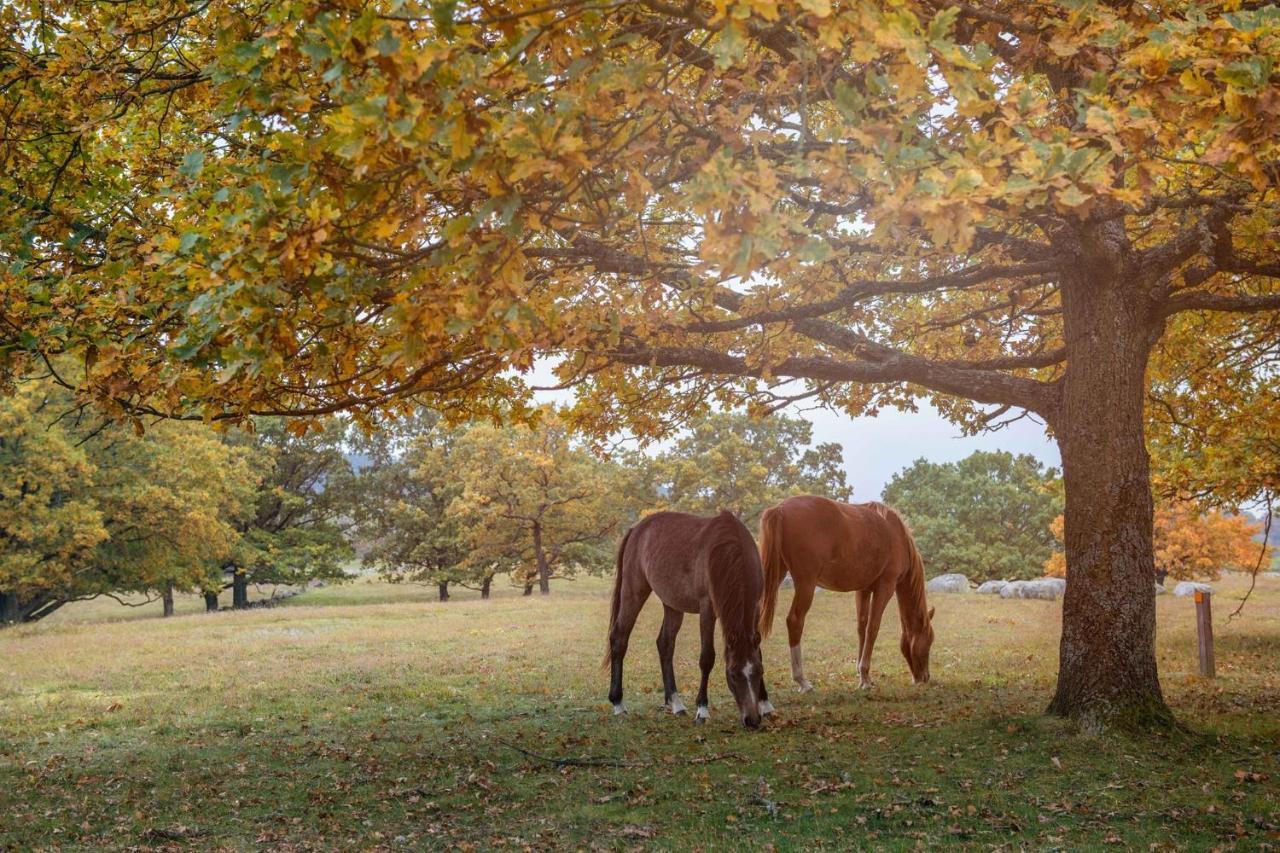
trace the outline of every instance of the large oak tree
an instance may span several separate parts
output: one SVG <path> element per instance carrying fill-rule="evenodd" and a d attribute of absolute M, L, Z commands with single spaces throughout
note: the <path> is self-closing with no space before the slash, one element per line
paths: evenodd
<path fill-rule="evenodd" d="M 1028 411 L 1046 421 L 1062 448 L 1068 572 L 1058 688 L 1050 709 L 1093 725 L 1168 721 L 1153 650 L 1151 486 L 1143 426 L 1149 360 L 1177 360 L 1162 341 L 1168 324 L 1221 313 L 1212 334 L 1276 345 L 1275 324 L 1250 323 L 1249 314 L 1280 309 L 1276 250 L 1280 13 L 1273 5 L 1232 2 L 1066 3 L 907 1 L 891 4 L 824 0 L 387 2 L 328 0 L 79 3 L 74 0 L 16 0 L 0 9 L 0 307 L 5 365 L 13 374 L 53 352 L 82 353 L 89 378 L 78 389 L 116 413 L 240 418 L 265 411 L 305 416 L 344 408 L 368 418 L 425 396 L 464 415 L 523 407 L 528 394 L 517 372 L 544 355 L 558 360 L 561 382 L 578 386 L 580 425 L 654 432 L 714 399 L 769 404 L 804 396 L 852 414 L 927 397 L 969 429 Z"/>

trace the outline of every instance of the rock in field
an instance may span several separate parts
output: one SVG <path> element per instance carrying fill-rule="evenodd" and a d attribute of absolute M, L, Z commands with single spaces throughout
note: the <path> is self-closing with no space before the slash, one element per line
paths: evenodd
<path fill-rule="evenodd" d="M 1198 591 L 1212 593 L 1213 589 L 1211 585 L 1205 583 L 1201 583 L 1186 581 L 1177 583 L 1173 591 L 1174 595 L 1180 597 L 1187 597 L 1192 596 Z"/>
<path fill-rule="evenodd" d="M 990 580 L 981 584 L 976 591 L 979 594 L 986 594 L 997 595 L 1001 594 L 1005 587 L 1007 587 L 1009 582 L 1002 580 Z"/>
<path fill-rule="evenodd" d="M 969 581 L 965 575 L 957 573 L 951 573 L 938 576 L 929 580 L 926 585 L 927 591 L 942 593 L 966 593 L 970 591 Z"/>
<path fill-rule="evenodd" d="M 1009 582 L 999 593 L 1002 598 L 1013 598 L 1055 600 L 1065 592 L 1066 580 L 1059 578 L 1042 578 L 1034 580 Z"/>

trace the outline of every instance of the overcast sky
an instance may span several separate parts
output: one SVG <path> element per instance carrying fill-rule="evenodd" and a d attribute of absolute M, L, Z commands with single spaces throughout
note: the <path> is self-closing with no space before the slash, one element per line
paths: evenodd
<path fill-rule="evenodd" d="M 814 442 L 834 442 L 842 445 L 848 480 L 854 491 L 853 500 L 860 502 L 879 498 L 882 490 L 894 473 L 922 457 L 939 463 L 958 460 L 977 450 L 1005 450 L 1016 453 L 1030 453 L 1049 465 L 1060 465 L 1057 446 L 1047 437 L 1043 426 L 1026 418 L 996 432 L 972 437 L 962 436 L 958 428 L 945 420 L 926 403 L 917 414 L 888 409 L 875 417 L 852 418 L 826 411 L 791 412 L 814 423 Z"/>
<path fill-rule="evenodd" d="M 783 409 L 783 414 L 808 420 L 814 425 L 813 443 L 833 442 L 842 446 L 847 479 L 854 491 L 852 500 L 859 502 L 879 499 L 883 489 L 893 475 L 921 457 L 936 462 L 958 461 L 976 450 L 1004 450 L 1015 453 L 1031 453 L 1049 466 L 1061 466 L 1056 444 L 1047 437 L 1043 425 L 1026 417 L 995 432 L 968 437 L 962 435 L 959 428 L 944 419 L 926 401 L 920 401 L 920 411 L 915 413 L 886 409 L 876 417 L 853 418 L 825 410 Z M 548 362 L 541 362 L 526 379 L 531 385 L 544 387 L 556 384 Z M 572 391 L 537 391 L 534 398 L 542 402 L 565 404 L 572 400 Z"/>

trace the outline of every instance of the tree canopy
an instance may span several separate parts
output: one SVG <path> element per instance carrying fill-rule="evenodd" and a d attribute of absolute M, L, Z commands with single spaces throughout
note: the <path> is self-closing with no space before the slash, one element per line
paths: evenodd
<path fill-rule="evenodd" d="M 364 438 L 360 445 L 370 451 L 370 464 L 362 469 L 352 487 L 359 496 L 351 502 L 357 536 L 365 543 L 362 561 L 393 582 L 405 581 L 437 583 L 442 599 L 448 598 L 449 583 L 478 583 L 486 597 L 497 566 L 464 566 L 465 545 L 458 519 L 448 511 L 463 489 L 453 457 L 460 432 L 443 426 L 434 412 L 423 411 L 415 418 Z"/>
<path fill-rule="evenodd" d="M 613 566 L 617 539 L 632 515 L 627 505 L 634 491 L 626 470 L 599 459 L 576 441 L 555 412 L 544 408 L 535 426 L 505 429 L 477 423 L 460 435 L 452 462 L 461 487 L 457 499 L 449 505 L 448 514 L 462 532 L 464 566 L 481 573 L 496 564 L 516 565 L 516 573 L 528 593 L 536 582 L 543 594 L 549 593 L 552 576 L 571 576 L 580 570 L 597 573 Z"/>
<path fill-rule="evenodd" d="M 1275 6 L 1229 2 L 944 4 L 750 0 L 447 4 L 305 1 L 84 4 L 69 0 L 20 0 L 0 8 L 0 190 L 11 202 L 0 214 L 0 353 L 9 376 L 59 352 L 80 355 L 86 378 L 63 380 L 113 413 L 243 418 L 252 413 L 313 415 L 345 408 L 364 420 L 427 395 L 455 415 L 529 411 L 524 374 L 543 355 L 580 394 L 572 424 L 653 433 L 718 401 L 771 408 L 805 397 L 854 414 L 925 397 L 969 429 L 1032 411 L 1048 422 L 1063 450 L 1068 587 L 1055 711 L 1101 726 L 1115 720 L 1168 722 L 1154 657 L 1150 474 L 1145 444 L 1147 363 L 1181 365 L 1177 331 L 1184 317 L 1215 317 L 1210 357 L 1275 348 L 1276 326 L 1250 316 L 1280 309 L 1276 247 L 1280 16 Z M 1276 422 L 1274 396 L 1258 398 L 1259 415 L 1224 428 L 1212 403 L 1272 369 L 1265 359 L 1250 372 L 1219 371 L 1227 386 L 1206 385 L 1204 428 L 1235 438 Z"/>
<path fill-rule="evenodd" d="M 199 425 L 163 422 L 139 436 L 131 428 L 74 415 L 67 392 L 48 381 L 27 381 L 9 398 L 0 401 L 0 471 L 0 622 L 35 621 L 71 601 L 114 593 L 147 593 L 171 589 L 192 590 L 217 584 L 221 564 L 241 546 L 236 525 L 249 515 L 259 478 L 251 453 L 224 444 L 215 433 Z"/>
<path fill-rule="evenodd" d="M 780 416 L 755 418 L 739 413 L 715 413 L 696 419 L 669 449 L 656 455 L 649 471 L 660 503 L 672 509 L 711 516 L 725 509 L 736 513 L 753 529 L 764 509 L 794 494 L 818 494 L 838 500 L 848 500 L 851 494 L 842 465 L 842 448 L 836 443 L 822 443 L 812 447 L 812 425 L 805 420 Z"/>
<path fill-rule="evenodd" d="M 884 500 L 900 511 L 909 523 L 929 574 L 960 572 L 975 580 L 1028 578 L 1039 576 L 1056 543 L 1049 527 L 1062 511 L 1062 497 L 1056 469 L 1047 469 L 1031 455 L 979 451 L 956 463 L 932 463 L 922 459 L 895 475 L 884 490 Z"/>
<path fill-rule="evenodd" d="M 1129 265 L 1155 282 L 1155 313 L 1273 308 L 1270 178 L 1277 143 L 1267 57 L 1274 53 L 1278 15 L 1268 6 L 1231 11 L 1219 3 L 1167 4 L 1156 11 L 1103 5 L 731 4 L 676 9 L 654 4 L 520 3 L 499 7 L 319 3 L 85 4 L 31 1 L 6 4 L 3 76 L 6 215 L 1 224 L 9 364 L 27 353 L 74 349 L 89 360 L 88 384 L 105 403 L 177 412 L 312 411 L 388 404 L 404 393 L 462 391 L 478 406 L 506 405 L 507 366 L 528 367 L 536 352 L 567 352 L 563 378 L 585 377 L 592 396 L 645 396 L 656 405 L 617 408 L 608 416 L 647 428 L 675 394 L 661 385 L 678 376 L 706 391 L 748 397 L 773 378 L 799 377 L 822 399 L 853 411 L 909 396 L 895 381 L 984 402 L 1050 411 L 1064 358 L 1057 286 L 1081 252 Z M 945 410 L 976 424 L 976 411 L 946 396 Z M 723 384 L 726 372 L 760 381 Z M 635 375 L 627 363 L 663 368 Z"/>
<path fill-rule="evenodd" d="M 256 419 L 251 433 L 228 433 L 227 442 L 251 449 L 262 480 L 254 494 L 252 508 L 237 524 L 237 546 L 225 567 L 232 572 L 233 606 L 246 606 L 248 584 L 299 584 L 318 579 L 343 579 L 347 576 L 345 563 L 354 555 L 345 531 L 349 518 L 351 468 L 345 452 L 346 425 L 334 418 L 294 435 L 281 418 Z"/>

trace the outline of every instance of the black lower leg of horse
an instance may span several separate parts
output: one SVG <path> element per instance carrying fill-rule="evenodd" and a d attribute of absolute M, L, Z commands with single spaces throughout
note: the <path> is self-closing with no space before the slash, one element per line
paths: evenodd
<path fill-rule="evenodd" d="M 675 678 L 673 659 L 676 641 L 682 622 L 684 613 L 664 605 L 664 619 L 657 641 L 658 653 L 664 688 L 664 704 L 669 707 L 673 714 L 685 714 L 685 708 L 678 694 Z"/>
<path fill-rule="evenodd" d="M 709 715 L 708 704 L 708 688 L 709 678 L 715 662 L 715 651 L 714 642 L 716 617 L 708 606 L 700 614 L 700 627 L 701 651 L 699 660 L 700 668 L 700 688 L 696 699 L 697 707 L 695 721 L 701 721 L 707 719 Z"/>
<path fill-rule="evenodd" d="M 622 707 L 623 687 L 623 662 L 626 650 L 627 640 L 623 639 L 620 643 L 611 641 L 611 683 L 608 697 L 616 712 Z"/>

